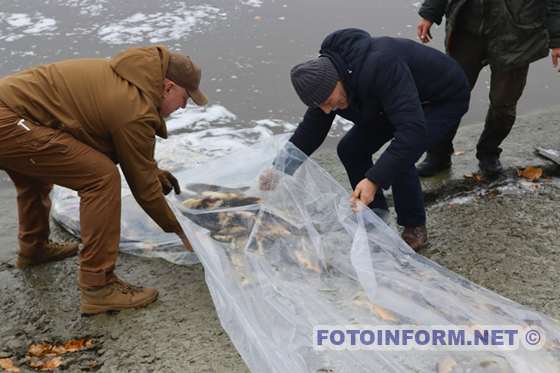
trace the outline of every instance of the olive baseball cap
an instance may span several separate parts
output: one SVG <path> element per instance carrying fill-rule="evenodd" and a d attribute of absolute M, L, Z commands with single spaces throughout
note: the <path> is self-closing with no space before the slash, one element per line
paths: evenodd
<path fill-rule="evenodd" d="M 208 104 L 208 99 L 204 93 L 199 88 L 201 77 L 201 68 L 197 65 L 193 63 L 190 57 L 175 53 L 170 53 L 170 57 L 166 77 L 185 89 L 196 104 L 200 106 Z"/>

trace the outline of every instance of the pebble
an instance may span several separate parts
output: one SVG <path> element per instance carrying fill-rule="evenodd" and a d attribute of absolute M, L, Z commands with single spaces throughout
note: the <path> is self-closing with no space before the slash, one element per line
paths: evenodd
<path fill-rule="evenodd" d="M 23 340 L 19 339 L 11 339 L 6 343 L 6 347 L 8 350 L 15 351 L 25 350 L 26 348 L 26 344 Z"/>

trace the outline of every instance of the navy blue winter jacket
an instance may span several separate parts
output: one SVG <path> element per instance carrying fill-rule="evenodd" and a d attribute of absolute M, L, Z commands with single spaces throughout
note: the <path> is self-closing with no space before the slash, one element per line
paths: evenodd
<path fill-rule="evenodd" d="M 320 54 L 329 57 L 334 64 L 345 89 L 349 100 L 349 108 L 325 114 L 318 108 L 309 108 L 290 141 L 298 148 L 309 156 L 322 144 L 330 129 L 336 114 L 351 121 L 356 125 L 379 126 L 392 126 L 394 130 L 394 137 L 389 146 L 364 176 L 385 189 L 391 186 L 399 170 L 412 166 L 427 148 L 426 122 L 422 105 L 428 104 L 435 105 L 450 103 L 450 110 L 461 111 L 460 116 L 467 111 L 470 94 L 470 89 L 463 70 L 454 60 L 437 50 L 406 39 L 386 37 L 372 37 L 365 31 L 357 29 L 345 29 L 334 32 L 326 37 L 321 46 Z"/>

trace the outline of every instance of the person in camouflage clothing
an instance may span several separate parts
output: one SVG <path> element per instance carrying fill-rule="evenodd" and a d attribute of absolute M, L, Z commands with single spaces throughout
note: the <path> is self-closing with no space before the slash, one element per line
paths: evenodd
<path fill-rule="evenodd" d="M 446 37 L 445 44 L 448 54 L 460 63 L 465 71 L 472 88 L 475 84 L 481 69 L 488 64 L 491 70 L 490 103 L 485 122 L 485 126 L 477 145 L 477 155 L 480 170 L 484 176 L 494 176 L 503 170 L 499 158 L 501 151 L 500 145 L 510 132 L 516 118 L 516 107 L 526 83 L 529 64 L 548 55 L 550 48 L 553 66 L 558 69 L 558 61 L 560 54 L 560 0 L 425 0 L 419 11 L 421 18 L 417 30 L 419 39 L 424 43 L 428 43 L 432 38 L 430 30 L 433 23 L 440 24 L 445 14 L 446 20 Z M 446 138 L 428 151 L 424 160 L 418 167 L 419 176 L 431 176 L 450 167 L 453 150 L 452 141 L 457 131 L 452 131 Z"/>

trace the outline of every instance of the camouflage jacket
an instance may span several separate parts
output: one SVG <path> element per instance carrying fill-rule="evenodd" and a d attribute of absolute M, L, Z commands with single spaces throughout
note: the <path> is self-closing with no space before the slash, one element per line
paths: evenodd
<path fill-rule="evenodd" d="M 511 68 L 527 64 L 544 57 L 548 55 L 548 48 L 560 48 L 560 0 L 481 0 L 484 1 L 495 1 L 497 6 L 493 7 L 498 13 L 484 19 L 486 25 L 489 55 L 488 62 L 493 68 Z M 459 12 L 468 0 L 425 0 L 419 11 L 420 16 L 439 25 L 445 14 L 446 20 L 446 47 L 448 50 L 453 38 L 453 33 L 456 29 Z"/>

